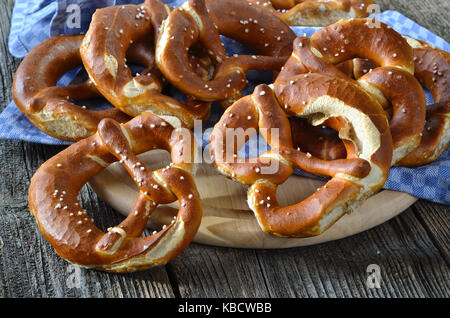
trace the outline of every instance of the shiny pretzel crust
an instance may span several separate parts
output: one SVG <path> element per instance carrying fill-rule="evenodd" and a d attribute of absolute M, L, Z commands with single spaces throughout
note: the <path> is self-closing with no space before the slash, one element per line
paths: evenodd
<path fill-rule="evenodd" d="M 131 118 L 117 109 L 110 109 L 102 111 L 95 111 L 83 108 L 73 103 L 71 99 L 82 99 L 93 98 L 101 96 L 90 80 L 80 84 L 73 84 L 65 87 L 56 85 L 59 78 L 67 72 L 83 65 L 79 51 L 83 35 L 61 35 L 44 40 L 30 51 L 21 63 L 15 75 L 12 90 L 14 101 L 19 108 L 36 127 L 50 136 L 60 139 L 74 141 L 89 137 L 96 132 L 97 124 L 104 118 L 112 118 L 121 122 L 127 121 Z M 55 70 L 55 65 L 59 66 Z"/>
<path fill-rule="evenodd" d="M 110 119 L 102 120 L 99 125 L 97 134 L 74 144 L 44 163 L 33 176 L 29 190 L 29 200 L 30 208 L 44 237 L 52 244 L 57 254 L 68 261 L 84 267 L 114 272 L 128 272 L 147 269 L 165 264 L 186 248 L 196 233 L 201 221 L 202 209 L 196 186 L 190 173 L 195 147 L 195 143 L 191 132 L 183 127 L 175 128 L 166 121 L 152 114 L 144 114 L 122 125 Z M 123 164 L 140 188 L 138 199 L 128 217 L 120 225 L 110 228 L 106 234 L 96 227 L 91 219 L 77 201 L 78 192 L 89 179 L 118 159 Z M 150 236 L 140 237 L 152 212 L 158 205 L 178 200 L 180 204 L 179 212 L 172 223 Z M 156 148 L 162 148 L 171 152 L 173 165 L 156 171 L 148 171 L 135 155 Z M 177 132 L 183 132 L 191 140 L 184 140 L 184 135 Z"/>
<path fill-rule="evenodd" d="M 94 13 L 91 23 L 80 50 L 84 65 L 92 81 L 98 89 L 114 106 L 133 117 L 145 112 L 150 112 L 158 115 L 175 116 L 179 118 L 189 127 L 193 127 L 194 120 L 209 117 L 210 104 L 189 100 L 184 103 L 161 93 L 163 80 L 159 71 L 155 65 L 154 49 L 158 38 L 160 26 L 168 14 L 168 9 L 160 0 L 147 0 L 143 5 L 123 5 L 106 7 L 98 10 Z M 147 68 L 139 74 L 133 76 L 127 65 L 126 53 L 131 44 L 145 40 L 152 53 L 139 61 Z"/>
<path fill-rule="evenodd" d="M 346 213 L 352 211 L 362 201 L 380 189 L 386 180 L 392 157 L 392 142 L 387 120 L 379 106 L 369 98 L 359 86 L 344 80 L 317 74 L 311 74 L 306 78 L 302 75 L 279 81 L 274 86 L 274 92 L 266 85 L 259 85 L 252 95 L 243 98 L 231 106 L 216 125 L 211 135 L 211 151 L 216 165 L 221 173 L 250 186 L 248 194 L 248 204 L 255 214 L 262 231 L 279 236 L 296 237 L 306 237 L 320 234 Z M 339 118 L 332 127 L 340 132 L 340 137 L 348 142 L 347 160 L 322 161 L 308 153 L 293 149 L 289 122 L 280 105 L 286 105 L 288 113 L 308 119 L 315 125 L 320 125 L 331 119 Z M 276 149 L 267 132 L 260 131 L 272 147 L 271 151 L 263 155 L 253 162 L 237 158 L 230 162 L 224 156 L 227 133 L 226 128 L 247 128 L 252 127 L 280 129 L 280 139 Z M 327 184 L 307 199 L 293 206 L 279 207 L 276 198 L 276 187 L 288 178 L 295 166 L 309 172 L 333 177 Z M 269 173 L 263 173 L 265 168 L 272 165 L 278 162 L 278 169 Z M 237 145 L 235 150 L 240 148 L 242 143 Z"/>
<path fill-rule="evenodd" d="M 415 68 L 414 76 L 427 88 L 431 91 L 436 104 L 426 107 L 426 122 L 424 126 L 418 120 L 420 116 L 405 119 L 399 122 L 410 127 L 416 127 L 421 131 L 419 135 L 419 143 L 412 149 L 406 144 L 398 150 L 394 160 L 398 166 L 412 167 L 427 164 L 437 160 L 448 147 L 450 143 L 450 91 L 448 83 L 450 79 L 450 53 L 433 47 L 422 41 L 405 37 L 408 43 L 413 49 Z M 301 140 L 297 138 L 293 144 L 304 148 L 311 147 L 313 152 L 320 158 L 343 158 L 345 153 L 344 145 L 334 136 L 316 130 L 313 138 L 320 139 L 325 142 L 318 143 L 310 139 L 307 133 L 311 127 L 304 123 L 293 122 L 293 126 L 299 136 L 307 137 Z M 388 112 L 391 118 L 390 104 L 381 91 L 374 87 L 366 84 L 364 79 L 370 78 L 374 70 L 378 67 L 377 63 L 367 59 L 357 58 L 338 65 L 339 69 L 358 80 L 380 103 Z M 397 92 L 403 92 L 400 96 L 407 100 L 411 100 L 410 105 L 415 106 L 415 100 L 422 99 L 421 95 L 417 95 L 415 90 L 405 92 L 404 89 L 397 89 Z M 404 86 L 404 80 L 393 83 L 393 87 L 400 85 Z M 417 108 L 412 108 L 411 112 L 417 111 Z"/>

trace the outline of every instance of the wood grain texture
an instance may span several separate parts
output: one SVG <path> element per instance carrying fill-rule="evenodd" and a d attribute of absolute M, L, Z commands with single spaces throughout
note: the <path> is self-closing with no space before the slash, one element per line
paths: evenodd
<path fill-rule="evenodd" d="M 193 244 L 166 267 L 130 275 L 117 275 L 79 269 L 60 259 L 36 228 L 35 222 L 28 209 L 27 192 L 30 178 L 41 163 L 63 148 L 21 142 L 1 140 L 0 148 L 0 297 L 355 297 L 450 297 L 449 266 L 449 208 L 422 200 L 396 218 L 369 231 L 345 239 L 316 246 L 279 250 L 247 250 L 211 247 Z M 395 9 L 449 41 L 450 37 L 449 0 L 422 1 L 418 0 L 376 0 L 381 6 L 382 10 Z M 20 61 L 12 57 L 7 50 L 7 43 L 13 0 L 2 0 L 0 6 L 0 108 L 4 108 L 11 100 L 11 87 L 13 75 Z M 89 188 L 85 187 L 81 194 L 81 200 L 100 228 L 119 223 L 122 217 L 102 203 Z M 369 264 L 378 264 L 381 270 L 382 280 L 380 289 L 370 289 L 366 287 L 367 274 L 366 269 Z"/>

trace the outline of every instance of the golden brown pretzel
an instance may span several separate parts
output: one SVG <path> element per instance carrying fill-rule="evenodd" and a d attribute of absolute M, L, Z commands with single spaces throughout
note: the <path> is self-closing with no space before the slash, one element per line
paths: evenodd
<path fill-rule="evenodd" d="M 174 118 L 172 122 L 177 128 L 168 122 L 153 114 L 143 114 L 122 125 L 111 119 L 104 119 L 100 123 L 96 134 L 72 145 L 43 164 L 32 178 L 29 191 L 29 200 L 30 208 L 44 237 L 53 245 L 57 254 L 70 262 L 86 267 L 115 272 L 142 270 L 167 263 L 183 250 L 190 242 L 196 233 L 201 221 L 202 209 L 194 181 L 189 171 L 193 163 L 194 145 L 192 133 L 187 129 L 183 129 L 180 121 Z M 137 200 L 128 217 L 122 222 L 105 233 L 97 228 L 77 200 L 78 191 L 89 179 L 118 159 L 125 166 L 140 190 Z M 140 237 L 151 214 L 157 205 L 178 200 L 180 204 L 179 212 L 171 224 L 150 236 Z M 155 148 L 165 149 L 171 152 L 172 164 L 165 168 L 150 172 L 139 160 L 136 155 Z"/>
<path fill-rule="evenodd" d="M 111 109 L 100 111 L 89 110 L 74 104 L 71 100 L 94 98 L 101 96 L 90 80 L 80 84 L 73 84 L 65 87 L 56 85 L 59 78 L 66 73 L 82 65 L 79 50 L 83 35 L 63 35 L 50 38 L 35 46 L 27 55 L 21 63 L 14 77 L 12 92 L 15 103 L 34 125 L 45 133 L 55 138 L 74 141 L 85 138 L 95 133 L 98 124 L 102 118 L 112 118 L 121 122 L 129 120 L 128 116 L 117 109 Z"/>
<path fill-rule="evenodd" d="M 312 156 L 325 160 L 333 160 L 346 158 L 346 150 L 336 131 L 325 128 L 327 127 L 318 126 L 314 126 L 309 123 L 307 119 L 296 117 L 289 117 L 289 122 L 290 122 L 293 147 L 306 153 L 310 152 Z"/>
<path fill-rule="evenodd" d="M 252 3 L 261 6 L 275 14 L 288 24 L 292 26 L 326 26 L 343 19 L 360 18 L 367 17 L 370 12 L 370 6 L 374 2 L 371 0 L 269 0 L 246 0 Z"/>
<path fill-rule="evenodd" d="M 203 119 L 209 116 L 209 104 L 194 101 L 190 99 L 184 103 L 161 93 L 162 87 L 161 79 L 154 63 L 154 56 L 144 64 L 147 68 L 139 74 L 133 76 L 126 63 L 126 52 L 132 43 L 144 41 L 154 50 L 154 44 L 157 40 L 159 26 L 167 16 L 170 9 L 158 0 L 147 0 L 141 5 L 128 5 L 112 6 L 99 9 L 94 13 L 91 23 L 80 50 L 83 62 L 90 77 L 100 92 L 115 106 L 131 116 L 136 116 L 144 112 L 150 112 L 160 115 L 177 116 L 189 127 L 193 127 L 194 119 Z"/>
<path fill-rule="evenodd" d="M 421 134 L 421 141 L 418 147 L 417 147 L 396 164 L 400 166 L 414 166 L 423 165 L 434 161 L 448 148 L 450 141 L 450 87 L 448 84 L 450 80 L 450 53 L 430 46 L 425 42 L 407 38 L 409 44 L 413 47 L 413 51 L 415 64 L 415 77 L 426 87 L 430 90 L 436 104 L 427 107 L 426 119 L 426 123 Z M 375 62 L 365 59 L 354 59 L 340 66 L 340 69 L 351 74 L 357 79 L 372 71 L 378 66 Z M 323 155 L 331 153 L 338 154 L 342 153 L 344 149 L 343 144 L 336 138 L 332 136 L 325 136 L 317 132 L 317 138 L 333 138 L 334 140 L 326 144 L 318 144 L 310 139 L 308 142 L 316 146 L 318 155 Z M 310 129 L 304 125 L 296 125 L 299 135 L 301 130 L 304 136 Z M 308 140 L 303 140 L 297 139 L 295 144 L 301 147 Z"/>
<path fill-rule="evenodd" d="M 161 71 L 170 83 L 185 93 L 194 96 L 200 100 L 211 101 L 234 100 L 241 96 L 241 91 L 246 85 L 245 71 L 252 69 L 278 71 L 292 51 L 292 42 L 295 36 L 288 26 L 279 19 L 266 11 L 256 6 L 250 6 L 246 1 L 240 0 L 207 1 L 201 0 L 189 0 L 172 12 L 163 24 L 156 51 L 156 62 Z M 207 50 L 215 66 L 214 78 L 209 81 L 201 78 L 188 67 L 188 56 L 189 48 L 196 43 L 201 43 Z M 261 55 L 241 55 L 228 58 L 220 38 L 220 34 L 234 39 L 249 46 Z"/>
<path fill-rule="evenodd" d="M 278 80 L 297 74 L 312 72 L 326 74 L 334 77 L 353 81 L 335 65 L 356 57 L 362 57 L 374 60 L 381 66 L 366 74 L 353 83 L 362 87 L 372 99 L 376 100 L 381 106 L 387 106 L 391 101 L 393 108 L 393 113 L 390 123 L 394 147 L 393 164 L 399 161 L 418 146 L 420 142 L 422 129 L 425 118 L 426 100 L 424 92 L 419 83 L 413 76 L 414 68 L 412 49 L 403 37 L 385 24 L 381 23 L 379 28 L 375 28 L 365 19 L 356 19 L 338 22 L 315 33 L 311 38 L 300 37 L 295 40 L 293 54 L 279 75 Z"/>
<path fill-rule="evenodd" d="M 362 89 L 348 81 L 318 74 L 311 74 L 306 77 L 302 75 L 275 83 L 274 92 L 266 85 L 259 85 L 252 95 L 244 97 L 229 107 L 215 127 L 211 135 L 211 152 L 215 164 L 222 173 L 251 187 L 248 192 L 248 202 L 264 232 L 282 236 L 302 237 L 320 234 L 335 222 L 343 215 L 356 207 L 358 203 L 380 189 L 386 180 L 392 157 L 392 141 L 387 121 L 378 105 L 366 95 Z M 339 132 L 345 141 L 347 152 L 347 159 L 328 161 L 321 160 L 301 151 L 293 149 L 289 122 L 278 101 L 299 117 L 314 118 L 314 125 L 328 125 Z M 298 204 L 281 208 L 276 201 L 276 187 L 285 181 L 293 171 L 294 166 L 309 172 L 333 177 L 330 181 L 311 196 Z M 231 128 L 241 128 L 245 130 L 258 127 L 271 146 L 271 150 L 253 161 L 236 158 L 236 152 L 246 140 L 239 137 L 237 144 L 232 147 L 236 132 Z M 278 129 L 280 140 L 276 141 L 272 127 Z"/>

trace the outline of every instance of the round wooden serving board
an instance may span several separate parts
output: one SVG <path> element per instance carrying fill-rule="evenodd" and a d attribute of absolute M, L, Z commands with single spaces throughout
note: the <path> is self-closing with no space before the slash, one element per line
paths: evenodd
<path fill-rule="evenodd" d="M 383 190 L 366 201 L 354 212 L 343 217 L 325 232 L 321 235 L 309 238 L 282 238 L 266 234 L 262 232 L 252 212 L 247 205 L 247 187 L 231 180 L 218 173 L 215 168 L 206 163 L 199 163 L 194 177 L 203 203 L 203 216 L 201 226 L 193 242 L 211 245 L 244 248 L 285 248 L 311 245 L 339 239 L 370 229 L 394 217 L 412 205 L 418 199 L 405 193 Z M 122 214 L 126 216 L 132 208 L 138 194 L 138 188 L 121 164 L 116 162 L 90 180 L 89 184 L 102 199 Z M 289 205 L 299 202 L 311 194 L 325 182 L 297 176 L 292 176 L 278 189 L 277 198 L 281 205 Z M 152 215 L 148 227 L 152 229 L 159 229 L 165 224 L 169 224 L 178 209 L 178 201 L 171 204 L 158 206 Z M 170 156 L 167 151 L 154 150 L 138 156 L 149 169 L 155 170 L 170 164 Z"/>

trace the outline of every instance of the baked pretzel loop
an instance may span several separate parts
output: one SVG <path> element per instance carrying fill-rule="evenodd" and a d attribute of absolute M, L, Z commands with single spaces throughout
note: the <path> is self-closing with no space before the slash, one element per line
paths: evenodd
<path fill-rule="evenodd" d="M 90 80 L 80 84 L 73 84 L 66 86 L 57 86 L 57 82 L 65 73 L 82 66 L 79 50 L 83 35 L 61 35 L 44 40 L 30 51 L 21 63 L 15 75 L 12 88 L 12 94 L 15 102 L 18 107 L 36 127 L 46 134 L 59 139 L 74 141 L 88 137 L 95 133 L 99 122 L 103 118 L 112 118 L 121 122 L 128 121 L 129 117 L 117 109 L 111 109 L 99 111 L 90 110 L 75 104 L 71 100 L 78 100 L 96 98 L 101 96 Z"/>
<path fill-rule="evenodd" d="M 292 45 L 295 35 L 286 24 L 276 17 L 264 10 L 256 6 L 250 6 L 247 2 L 240 0 L 207 1 L 201 0 L 190 0 L 170 13 L 169 17 L 164 21 L 156 50 L 156 62 L 161 71 L 170 83 L 185 93 L 205 101 L 222 101 L 227 100 L 232 102 L 241 96 L 241 92 L 247 84 L 245 73 L 249 69 L 279 71 L 292 51 Z M 188 54 L 192 46 L 199 43 L 205 47 L 215 66 L 213 78 L 208 81 L 198 76 L 189 68 Z M 228 57 L 221 41 L 220 34 L 247 45 L 261 55 L 243 55 Z M 231 102 L 223 102 L 227 105 Z"/>
<path fill-rule="evenodd" d="M 313 156 L 325 160 L 333 160 L 346 158 L 346 150 L 342 141 L 340 140 L 337 132 L 326 127 L 318 126 L 314 126 L 309 123 L 307 119 L 293 116 L 294 117 L 289 117 L 293 146 L 296 149 L 300 149 L 304 152 L 309 152 Z"/>
<path fill-rule="evenodd" d="M 434 99 L 435 105 L 427 107 L 427 111 L 426 122 L 421 137 L 421 142 L 418 147 L 399 162 L 399 165 L 406 166 L 412 166 L 423 165 L 437 160 L 441 155 L 450 145 L 450 53 L 430 46 L 424 42 L 408 39 L 408 41 L 413 48 L 415 63 L 415 76 L 424 86 L 430 90 Z"/>
<path fill-rule="evenodd" d="M 110 119 L 104 119 L 100 123 L 96 134 L 72 145 L 43 164 L 32 178 L 29 191 L 30 210 L 35 217 L 39 228 L 44 236 L 53 246 L 57 254 L 68 261 L 88 268 L 92 268 L 113 272 L 126 272 L 148 269 L 152 267 L 166 264 L 187 247 L 196 233 L 201 222 L 202 208 L 197 190 L 190 172 L 193 161 L 195 143 L 191 131 L 184 127 L 178 119 L 174 118 L 165 120 L 155 115 L 148 113 L 135 118 L 125 124 L 120 124 Z M 106 234 L 95 226 L 85 211 L 77 201 L 77 195 L 82 186 L 92 177 L 117 160 L 122 163 L 138 186 L 140 191 L 134 206 L 127 218 L 117 226 L 110 228 Z M 151 214 L 158 205 L 173 202 L 179 200 L 179 211 L 172 223 L 149 236 L 140 237 Z M 165 149 L 171 152 L 172 165 L 155 171 L 148 170 L 136 155 L 156 148 Z"/>
<path fill-rule="evenodd" d="M 393 164 L 398 162 L 419 145 L 426 112 L 426 98 L 420 83 L 413 77 L 414 65 L 412 49 L 403 37 L 385 24 L 381 23 L 379 28 L 374 28 L 365 18 L 338 22 L 315 33 L 311 38 L 300 37 L 295 40 L 293 53 L 280 74 L 277 80 L 284 79 L 294 75 L 311 72 L 325 74 L 338 78 L 346 79 L 363 88 L 369 96 L 384 107 L 392 104 L 393 112 L 390 123 L 394 147 Z M 335 65 L 356 57 L 368 58 L 377 62 L 380 67 L 374 69 L 366 74 L 357 81 L 351 79 Z"/>
<path fill-rule="evenodd" d="M 450 80 L 450 53 L 430 46 L 425 42 L 409 38 L 406 38 L 408 42 L 413 48 L 413 52 L 415 64 L 415 71 L 414 75 L 424 86 L 430 90 L 436 104 L 427 106 L 426 113 L 426 121 L 421 135 L 421 141 L 418 147 L 408 154 L 396 164 L 399 166 L 417 166 L 427 164 L 432 162 L 439 158 L 448 147 L 450 143 L 450 110 L 449 106 L 450 96 L 450 86 L 447 84 Z M 372 60 L 358 58 L 350 60 L 339 66 L 340 69 L 356 79 L 358 79 L 373 71 L 378 65 Z M 335 154 L 340 155 L 345 150 L 342 143 L 338 139 L 333 136 L 320 134 L 322 132 L 317 132 L 317 137 L 330 142 L 319 144 L 315 143 L 319 157 Z M 297 134 L 307 134 L 310 127 L 303 126 L 296 124 Z M 297 139 L 295 144 L 301 147 L 308 147 L 305 143 L 309 141 Z M 402 81 L 399 85 L 403 85 Z M 335 140 L 328 140 L 331 138 Z"/>
<path fill-rule="evenodd" d="M 259 85 L 252 95 L 242 98 L 226 110 L 222 118 L 216 125 L 211 136 L 211 151 L 214 161 L 220 172 L 242 183 L 249 185 L 248 202 L 263 231 L 279 236 L 302 237 L 317 235 L 323 232 L 347 212 L 351 211 L 362 201 L 380 189 L 386 180 L 392 156 L 392 142 L 387 120 L 377 104 L 373 101 L 357 86 L 348 81 L 317 74 L 312 74 L 306 78 L 301 75 L 291 80 L 277 82 L 273 91 L 266 85 Z M 314 125 L 326 124 L 337 130 L 346 143 L 347 159 L 325 161 L 314 157 L 309 153 L 293 149 L 289 121 L 278 101 L 288 106 L 289 110 L 298 116 L 311 119 Z M 305 200 L 292 206 L 280 207 L 276 199 L 277 186 L 285 181 L 292 173 L 294 168 L 299 168 L 307 172 L 332 177 L 330 181 Z M 236 139 L 232 128 L 239 128 L 245 129 L 259 127 L 262 134 L 271 146 L 271 150 L 265 153 L 255 160 L 245 159 L 236 159 L 236 150 L 240 148 L 246 139 L 239 137 L 237 146 L 231 149 L 229 140 Z M 279 135 L 279 142 L 273 137 L 277 130 Z"/>
<path fill-rule="evenodd" d="M 185 103 L 161 93 L 162 83 L 161 75 L 154 62 L 154 45 L 157 40 L 159 26 L 167 16 L 170 9 L 158 0 L 146 0 L 144 4 L 138 5 L 123 5 L 106 7 L 98 10 L 94 13 L 90 26 L 80 49 L 83 62 L 90 77 L 98 89 L 113 105 L 131 116 L 137 116 L 144 112 L 150 112 L 159 115 L 175 116 L 181 119 L 187 127 L 193 127 L 194 119 L 203 119 L 209 116 L 210 105 L 188 98 Z M 127 65 L 126 53 L 131 44 L 144 41 L 151 49 L 152 55 L 145 61 L 139 61 L 147 68 L 134 76 Z"/>
<path fill-rule="evenodd" d="M 246 0 L 251 3 L 261 6 L 276 15 L 288 24 L 292 26 L 326 26 L 344 19 L 361 18 L 367 17 L 372 11 L 371 5 L 373 4 L 373 0 L 269 0 Z"/>

